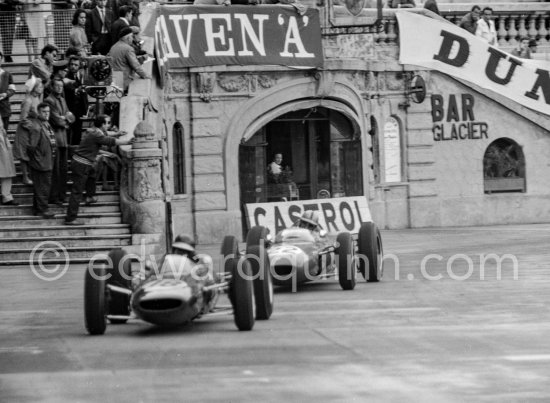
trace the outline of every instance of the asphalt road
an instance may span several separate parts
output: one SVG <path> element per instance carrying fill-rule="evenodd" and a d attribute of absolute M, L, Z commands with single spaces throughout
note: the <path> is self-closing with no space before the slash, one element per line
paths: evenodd
<path fill-rule="evenodd" d="M 0 270 L 0 402 L 355 402 L 550 402 L 550 277 L 548 273 L 550 225 L 383 231 L 385 253 L 389 256 L 381 283 L 359 282 L 354 291 L 342 291 L 336 281 L 330 280 L 302 287 L 298 292 L 276 288 L 274 316 L 268 321 L 257 322 L 253 332 L 237 332 L 231 315 L 206 317 L 187 326 L 168 332 L 136 320 L 125 325 L 109 326 L 104 336 L 87 336 L 83 321 L 83 268 L 71 268 L 60 280 L 49 282 L 38 279 L 31 270 L 7 269 Z M 480 265 L 480 254 L 504 257 L 499 276 L 494 257 Z M 421 260 L 431 258 L 424 267 Z"/>

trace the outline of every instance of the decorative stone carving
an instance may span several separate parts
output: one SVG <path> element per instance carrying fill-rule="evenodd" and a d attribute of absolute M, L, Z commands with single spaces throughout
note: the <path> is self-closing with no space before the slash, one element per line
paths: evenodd
<path fill-rule="evenodd" d="M 397 75 L 391 74 L 392 75 L 386 74 L 385 80 L 386 82 L 386 86 L 388 90 L 396 91 L 399 90 L 404 90 L 404 80 L 407 78 L 403 76 L 399 77 Z"/>
<path fill-rule="evenodd" d="M 181 74 L 175 73 L 173 73 L 168 76 L 171 78 L 171 87 L 173 92 L 176 93 L 185 93 L 190 91 L 189 79 L 186 75 L 179 73 Z"/>
<path fill-rule="evenodd" d="M 154 199 L 160 199 L 163 195 L 160 178 L 161 177 L 160 164 L 158 160 L 148 160 L 144 161 L 134 161 L 132 167 L 134 172 L 133 183 L 134 190 L 132 195 L 134 200 L 139 201 Z"/>
<path fill-rule="evenodd" d="M 216 73 L 212 72 L 201 72 L 197 74 L 197 89 L 199 93 L 199 97 L 205 102 L 211 102 L 212 94 L 214 87 L 216 77 Z"/>
<path fill-rule="evenodd" d="M 270 88 L 277 84 L 277 82 L 278 78 L 274 76 L 264 75 L 258 75 L 257 80 L 258 83 L 262 88 L 266 89 Z"/>
<path fill-rule="evenodd" d="M 249 86 L 249 78 L 244 75 L 232 76 L 228 76 L 224 74 L 219 74 L 217 81 L 218 85 L 223 89 L 228 92 L 233 92 L 246 91 Z"/>
<path fill-rule="evenodd" d="M 367 87 L 367 77 L 363 72 L 357 71 L 353 73 L 352 72 L 350 79 L 350 80 L 356 88 L 360 91 L 364 91 Z"/>

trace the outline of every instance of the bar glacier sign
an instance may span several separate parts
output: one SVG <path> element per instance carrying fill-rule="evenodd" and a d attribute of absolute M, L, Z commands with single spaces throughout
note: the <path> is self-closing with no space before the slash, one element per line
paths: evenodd
<path fill-rule="evenodd" d="M 162 69 L 169 68 L 194 67 L 221 65 L 281 65 L 312 68 L 322 67 L 323 60 L 319 14 L 317 9 L 309 9 L 305 15 L 301 16 L 291 7 L 279 6 L 160 6 L 155 28 L 155 46 L 158 63 Z"/>

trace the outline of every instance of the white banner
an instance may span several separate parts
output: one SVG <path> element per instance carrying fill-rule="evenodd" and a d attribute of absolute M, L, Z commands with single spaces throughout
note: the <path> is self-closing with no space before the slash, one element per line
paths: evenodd
<path fill-rule="evenodd" d="M 328 233 L 332 232 L 337 233 L 345 231 L 353 233 L 358 233 L 362 222 L 372 222 L 370 211 L 365 196 L 357 197 L 346 197 L 340 198 L 307 200 L 284 202 L 262 203 L 246 204 L 246 210 L 248 227 L 259 225 L 267 227 L 271 232 L 274 235 L 281 230 L 290 227 L 307 210 L 319 211 L 319 223 Z"/>
<path fill-rule="evenodd" d="M 400 46 L 400 63 L 426 67 L 472 83 L 495 92 L 539 112 L 550 115 L 550 63 L 546 62 L 518 58 L 489 45 L 483 40 L 462 29 L 455 25 L 406 11 L 396 12 L 399 26 Z"/>

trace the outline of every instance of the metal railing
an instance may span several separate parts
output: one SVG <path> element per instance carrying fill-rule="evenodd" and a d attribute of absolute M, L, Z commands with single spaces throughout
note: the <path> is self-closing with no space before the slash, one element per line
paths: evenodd
<path fill-rule="evenodd" d="M 59 53 L 64 53 L 69 45 L 69 33 L 72 27 L 72 20 L 75 9 L 59 10 L 43 9 L 45 10 L 21 11 L 0 11 L 0 40 L 3 52 L 5 56 L 12 57 L 14 61 L 26 62 L 31 60 L 38 55 L 45 44 L 55 44 L 59 49 Z"/>

